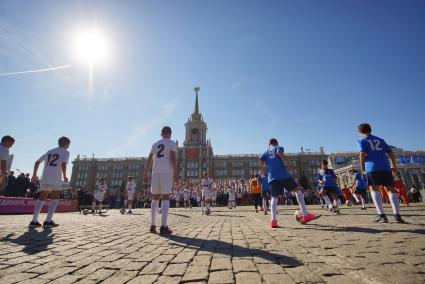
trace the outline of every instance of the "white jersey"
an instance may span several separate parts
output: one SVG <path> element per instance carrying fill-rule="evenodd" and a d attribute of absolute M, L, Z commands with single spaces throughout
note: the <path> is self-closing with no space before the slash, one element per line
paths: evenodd
<path fill-rule="evenodd" d="M 212 179 L 202 179 L 201 182 L 201 186 L 203 190 L 210 190 L 211 188 L 212 183 L 213 183 Z"/>
<path fill-rule="evenodd" d="M 8 161 L 9 157 L 9 149 L 0 144 L 0 160 L 4 161 Z"/>
<path fill-rule="evenodd" d="M 96 193 L 101 192 L 99 193 L 105 194 L 107 190 L 107 186 L 105 182 L 104 184 L 99 183 L 97 186 L 97 188 Z"/>
<path fill-rule="evenodd" d="M 183 192 L 183 199 L 185 200 L 189 200 L 191 195 L 191 192 L 189 190 L 185 189 Z"/>
<path fill-rule="evenodd" d="M 129 180 L 126 185 L 126 190 L 129 191 L 135 191 L 136 189 L 136 183 L 133 181 L 130 182 Z"/>
<path fill-rule="evenodd" d="M 44 168 L 41 181 L 41 184 L 55 185 L 60 186 L 62 185 L 62 169 L 61 167 L 62 163 L 68 164 L 70 152 L 60 146 L 49 151 L 38 159 L 39 162 L 44 162 Z"/>
<path fill-rule="evenodd" d="M 231 188 L 227 190 L 227 191 L 229 195 L 229 200 L 234 201 L 236 198 L 236 193 L 235 189 Z"/>
<path fill-rule="evenodd" d="M 153 156 L 153 162 L 152 173 L 173 173 L 173 166 L 171 162 L 171 151 L 177 152 L 177 146 L 175 142 L 169 139 L 164 138 L 153 144 L 150 154 L 154 155 Z"/>

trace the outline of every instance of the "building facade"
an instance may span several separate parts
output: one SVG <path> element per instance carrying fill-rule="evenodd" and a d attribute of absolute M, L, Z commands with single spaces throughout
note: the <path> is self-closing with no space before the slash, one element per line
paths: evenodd
<path fill-rule="evenodd" d="M 178 152 L 178 162 L 179 178 L 186 179 L 201 178 L 202 172 L 206 171 L 214 180 L 223 180 L 227 179 L 238 180 L 247 180 L 259 171 L 259 159 L 260 153 L 240 155 L 214 155 L 211 140 L 206 138 L 208 128 L 199 109 L 199 103 L 198 98 L 199 88 L 195 86 L 195 102 L 194 111 L 185 124 L 185 138 L 183 145 L 179 145 Z M 137 185 L 138 192 L 148 186 L 143 184 L 142 172 L 148 159 L 144 157 L 124 158 L 89 158 L 77 156 L 73 163 L 73 167 L 71 179 L 71 188 L 85 187 L 94 190 L 96 183 L 103 177 L 110 189 L 124 189 L 128 175 L 133 176 Z M 316 177 L 319 169 L 321 160 L 328 159 L 332 167 L 336 169 L 347 166 L 356 160 L 359 154 L 352 152 L 326 155 L 322 147 L 319 152 L 306 152 L 302 147 L 300 153 L 287 153 L 289 161 L 295 167 L 291 173 L 305 188 L 315 188 L 317 184 Z"/>

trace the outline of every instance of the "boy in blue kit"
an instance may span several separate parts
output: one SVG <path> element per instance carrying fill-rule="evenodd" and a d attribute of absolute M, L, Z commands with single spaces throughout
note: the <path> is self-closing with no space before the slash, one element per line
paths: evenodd
<path fill-rule="evenodd" d="M 289 191 L 294 191 L 302 213 L 302 215 L 298 218 L 295 219 L 302 224 L 306 223 L 321 216 L 310 213 L 309 214 L 306 208 L 303 194 L 300 189 L 299 185 L 295 181 L 289 174 L 285 164 L 291 166 L 288 162 L 286 157 L 284 154 L 284 149 L 278 145 L 278 141 L 274 138 L 269 140 L 269 149 L 260 156 L 260 167 L 262 172 L 265 172 L 265 168 L 267 165 L 268 173 L 268 182 L 270 187 L 271 195 L 271 227 L 274 228 L 278 227 L 277 218 L 276 220 L 278 196 L 283 195 L 285 189 Z"/>
<path fill-rule="evenodd" d="M 264 215 L 267 215 L 268 205 L 268 200 L 271 194 L 269 186 L 267 177 L 265 173 L 263 172 L 259 175 L 258 179 L 261 189 L 261 194 L 263 206 Z"/>
<path fill-rule="evenodd" d="M 353 190 L 353 194 L 356 195 L 357 198 L 361 200 L 362 207 L 361 210 L 366 210 L 365 202 L 365 198 L 367 190 L 367 183 L 364 176 L 360 173 L 353 169 L 351 172 L 354 176 L 354 181 L 352 186 Z"/>
<path fill-rule="evenodd" d="M 394 219 L 396 223 L 405 223 L 400 214 L 399 198 L 394 188 L 394 184 L 393 173 L 397 173 L 397 167 L 393 153 L 384 140 L 376 136 L 371 135 L 372 130 L 370 125 L 366 123 L 358 125 L 358 131 L 362 138 L 357 141 L 358 148 L 360 152 L 359 158 L 362 172 L 366 173 L 367 178 L 371 192 L 372 198 L 378 213 L 378 216 L 373 220 L 376 222 L 383 223 L 387 223 L 388 220 L 384 212 L 380 191 L 380 186 L 384 187 L 388 194 L 394 215 Z M 389 157 L 391 164 L 391 166 L 388 160 Z"/>
<path fill-rule="evenodd" d="M 338 195 L 337 194 L 338 188 L 336 182 L 337 178 L 333 170 L 328 168 L 328 160 L 321 160 L 321 169 L 318 174 L 318 181 L 321 189 L 320 193 L 324 200 L 330 212 L 339 213 Z M 334 199 L 332 204 L 330 198 Z"/>

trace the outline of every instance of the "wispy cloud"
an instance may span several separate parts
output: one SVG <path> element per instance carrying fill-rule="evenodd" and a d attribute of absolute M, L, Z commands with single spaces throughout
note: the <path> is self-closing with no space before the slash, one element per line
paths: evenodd
<path fill-rule="evenodd" d="M 236 80 L 232 85 L 232 89 L 235 90 L 241 87 L 242 85 L 246 84 L 252 80 L 252 78 L 243 78 Z"/>
<path fill-rule="evenodd" d="M 134 129 L 128 137 L 123 144 L 116 148 L 120 150 L 113 153 L 108 153 L 111 155 L 116 154 L 120 154 L 124 153 L 129 149 L 133 147 L 146 135 L 151 131 L 156 128 L 161 124 L 165 122 L 167 118 L 171 116 L 175 111 L 178 103 L 173 102 L 169 102 L 162 106 L 160 110 L 158 115 L 148 122 L 144 123 L 146 124 L 139 125 Z"/>
<path fill-rule="evenodd" d="M 275 116 L 274 116 L 270 110 L 265 107 L 263 101 L 261 100 L 257 100 L 255 105 L 257 110 L 261 115 L 261 116 L 266 118 L 268 121 L 268 125 L 269 129 L 273 128 L 275 126 L 276 122 Z"/>

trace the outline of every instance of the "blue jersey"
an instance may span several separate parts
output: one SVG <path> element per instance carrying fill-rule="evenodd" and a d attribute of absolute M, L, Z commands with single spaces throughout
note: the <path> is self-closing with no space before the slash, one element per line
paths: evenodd
<path fill-rule="evenodd" d="M 355 184 L 356 187 L 360 189 L 367 189 L 367 184 L 365 178 L 362 174 L 357 172 L 357 173 L 354 174 Z"/>
<path fill-rule="evenodd" d="M 268 181 L 269 183 L 275 180 L 283 180 L 289 178 L 290 176 L 286 167 L 281 159 L 278 155 L 278 151 L 283 153 L 284 151 L 283 147 L 278 147 L 280 146 L 274 147 L 274 146 L 269 148 L 260 158 L 260 160 L 264 161 L 266 163 L 268 170 Z"/>
<path fill-rule="evenodd" d="M 387 153 L 391 153 L 391 150 L 383 139 L 372 135 L 367 136 L 362 138 L 357 141 L 358 148 L 360 152 L 366 152 L 365 164 L 365 168 L 366 172 L 381 171 L 390 171 L 391 169 L 390 164 L 388 160 Z"/>
<path fill-rule="evenodd" d="M 337 188 L 337 186 L 334 181 L 335 178 L 336 180 L 336 176 L 333 170 L 332 169 L 328 169 L 324 170 L 323 169 L 319 171 L 318 175 L 318 179 L 319 181 L 323 181 L 323 183 L 320 183 L 321 187 L 332 187 Z"/>
<path fill-rule="evenodd" d="M 270 191 L 267 177 L 265 175 L 261 174 L 262 175 L 259 175 L 258 179 L 260 184 L 261 190 L 264 192 Z"/>

